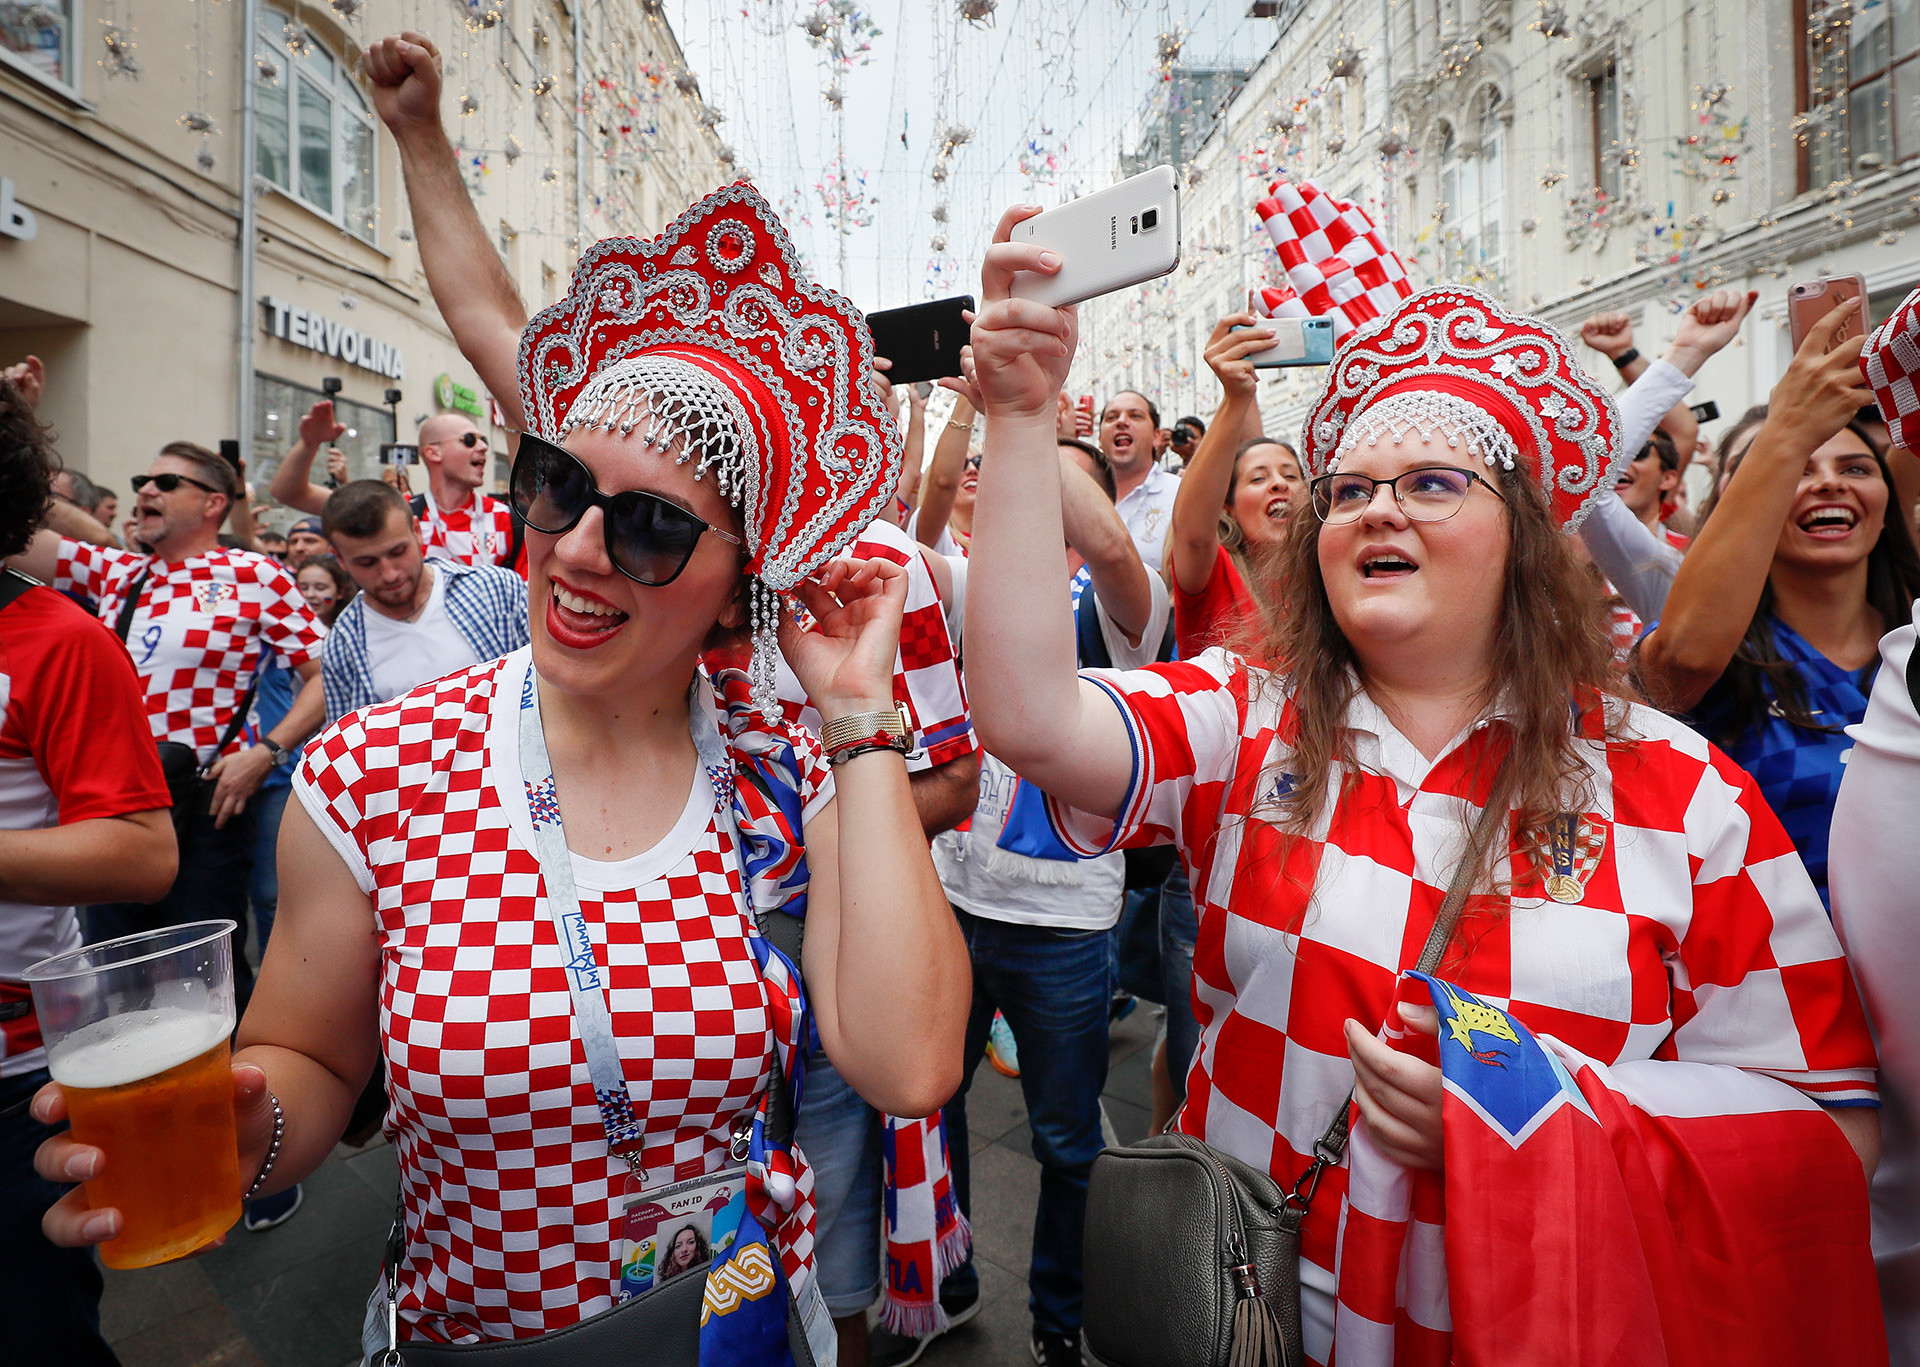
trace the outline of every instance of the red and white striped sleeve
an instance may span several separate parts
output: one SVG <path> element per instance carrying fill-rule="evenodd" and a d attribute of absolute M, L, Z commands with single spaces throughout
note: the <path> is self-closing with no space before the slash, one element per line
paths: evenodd
<path fill-rule="evenodd" d="M 1193 660 L 1159 664 L 1132 671 L 1087 670 L 1080 676 L 1105 692 L 1120 712 L 1132 749 L 1132 777 L 1118 816 L 1109 818 L 1066 807 L 1048 799 L 1048 813 L 1060 840 L 1083 857 L 1093 857 L 1117 848 L 1181 842 L 1183 831 L 1212 827 L 1244 750 L 1251 744 L 1264 752 L 1264 743 L 1242 737 L 1248 726 L 1249 671 L 1241 659 L 1217 647 Z"/>

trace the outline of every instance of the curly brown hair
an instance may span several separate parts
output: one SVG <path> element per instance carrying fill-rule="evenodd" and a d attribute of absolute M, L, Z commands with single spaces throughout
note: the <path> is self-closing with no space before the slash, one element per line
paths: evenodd
<path fill-rule="evenodd" d="M 0 560 L 23 552 L 43 520 L 51 492 L 51 477 L 58 464 L 53 448 L 53 432 L 36 415 L 11 381 L 0 375 Z"/>
<path fill-rule="evenodd" d="M 1511 789 L 1519 833 L 1537 874 L 1546 874 L 1545 826 L 1557 812 L 1589 810 L 1595 799 L 1586 745 L 1596 739 L 1621 740 L 1630 692 L 1614 663 L 1604 604 L 1569 537 L 1557 529 L 1537 480 L 1497 475 L 1508 527 L 1505 591 L 1484 705 L 1500 700 L 1513 733 Z M 1279 799 L 1279 825 L 1290 840 L 1305 836 L 1327 807 L 1328 775 L 1339 768 L 1343 792 L 1357 765 L 1345 721 L 1349 704 L 1362 686 L 1358 661 L 1333 612 L 1317 555 L 1321 523 L 1304 497 L 1291 510 L 1286 539 L 1269 563 L 1275 579 L 1268 593 L 1288 606 L 1257 647 L 1256 658 L 1275 662 L 1277 686 L 1290 690 L 1297 724 L 1286 738 L 1290 794 Z M 1485 872 L 1499 880 L 1507 854 L 1496 840 Z"/>

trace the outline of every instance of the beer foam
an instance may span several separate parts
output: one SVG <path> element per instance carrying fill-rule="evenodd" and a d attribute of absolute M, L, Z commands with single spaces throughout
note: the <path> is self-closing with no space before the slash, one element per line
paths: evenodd
<path fill-rule="evenodd" d="M 85 1026 L 49 1050 L 49 1068 L 55 1080 L 63 1085 L 91 1089 L 118 1087 L 148 1078 L 190 1061 L 212 1048 L 234 1028 L 231 1017 L 164 1008 L 133 1012 Z"/>

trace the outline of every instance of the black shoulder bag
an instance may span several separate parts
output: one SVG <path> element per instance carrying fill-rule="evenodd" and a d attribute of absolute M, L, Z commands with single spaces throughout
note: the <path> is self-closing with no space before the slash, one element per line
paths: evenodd
<path fill-rule="evenodd" d="M 160 740 L 156 744 L 163 774 L 171 799 L 171 818 L 177 840 L 184 841 L 196 813 L 210 810 L 216 784 L 208 775 L 211 764 L 202 768 L 194 747 L 170 740 Z M 114 630 L 124 646 L 128 640 L 131 623 L 142 591 L 152 571 L 151 560 L 129 586 L 115 621 Z M 229 725 L 214 752 L 216 760 L 236 738 L 244 724 L 259 681 L 256 675 L 237 706 Z"/>
<path fill-rule="evenodd" d="M 1188 1135 L 1169 1133 L 1101 1152 L 1093 1166 L 1084 1229 L 1084 1328 L 1090 1357 L 1102 1367 L 1304 1367 L 1299 1286 L 1300 1231 L 1323 1172 L 1341 1161 L 1348 1142 L 1351 1091 L 1314 1145 L 1314 1160 L 1288 1192 L 1263 1168 L 1253 1167 Z M 1506 824 L 1510 786 L 1504 760 L 1415 967 L 1432 973 L 1448 946 L 1490 844 Z"/>

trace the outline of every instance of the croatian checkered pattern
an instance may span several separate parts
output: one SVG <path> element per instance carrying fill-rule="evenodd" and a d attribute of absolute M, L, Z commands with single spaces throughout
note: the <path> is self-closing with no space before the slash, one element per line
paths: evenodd
<path fill-rule="evenodd" d="M 1294 724 L 1281 681 L 1216 648 L 1189 662 L 1084 674 L 1113 697 L 1133 741 L 1134 774 L 1117 823 L 1066 809 L 1050 810 L 1059 834 L 1085 856 L 1119 846 L 1175 842 L 1189 867 L 1200 928 L 1194 954 L 1193 1004 L 1202 1032 L 1180 1127 L 1292 1184 L 1354 1079 L 1341 1024 L 1350 1016 L 1373 1030 L 1385 1017 L 1399 971 L 1416 962 L 1493 769 L 1481 754 L 1506 740 L 1503 722 L 1479 725 L 1430 765 L 1362 692 L 1347 714 L 1359 770 L 1316 828 L 1288 848 L 1272 818 L 1272 801 L 1293 787 L 1277 737 Z M 1438 972 L 1601 1061 L 1660 1058 L 1737 1066 L 1771 1075 L 1830 1105 L 1876 1097 L 1873 1049 L 1842 952 L 1791 844 L 1748 777 L 1694 732 L 1648 707 L 1630 707 L 1635 743 L 1588 743 L 1596 803 L 1588 818 L 1607 827 L 1608 842 L 1580 905 L 1550 902 L 1527 861 L 1515 854 L 1511 896 L 1470 901 L 1457 948 Z M 1330 1270 L 1346 1172 L 1329 1171 L 1304 1229 L 1304 1256 Z"/>
<path fill-rule="evenodd" d="M 96 600 L 102 621 L 113 627 L 129 588 L 150 563 L 153 567 L 130 623 L 126 642 L 142 684 L 153 737 L 194 746 L 203 764 L 215 759 L 214 752 L 259 665 L 263 646 L 270 646 L 289 670 L 318 658 L 326 629 L 313 614 L 284 567 L 265 555 L 221 548 L 176 563 L 63 538 L 60 542 L 54 588 L 77 591 Z"/>
<path fill-rule="evenodd" d="M 1880 413 L 1893 433 L 1895 443 L 1911 451 L 1920 451 L 1920 372 L 1920 290 L 1915 290 L 1869 338 L 1860 359 L 1868 383 L 1872 386 Z"/>
<path fill-rule="evenodd" d="M 343 718 L 312 743 L 296 775 L 296 794 L 373 899 L 381 948 L 381 1023 L 391 1102 L 388 1124 L 400 1157 L 409 1253 L 400 1275 L 400 1310 L 418 1337 L 465 1342 L 548 1333 L 610 1306 L 617 1285 L 615 1226 L 627 1168 L 610 1154 L 582 1047 L 573 1028 L 569 989 L 524 815 L 505 799 L 524 793 L 515 744 L 518 690 L 529 666 L 523 650 Z M 737 860 L 702 779 L 697 800 L 708 807 L 684 848 L 643 854 L 647 876 L 574 861 L 581 908 L 604 949 L 610 1011 L 646 1146 L 644 1158 L 650 1184 L 724 1168 L 732 1122 L 753 1107 L 768 1078 L 772 1017 L 743 916 Z M 831 796 L 831 778 L 815 740 L 797 731 L 809 816 Z M 804 1189 L 795 1216 L 811 1215 Z M 599 887 L 632 876 L 639 886 Z"/>
<path fill-rule="evenodd" d="M 1255 208 L 1276 247 L 1292 288 L 1264 301 L 1273 316 L 1324 316 L 1333 319 L 1336 341 L 1362 323 L 1385 314 L 1413 291 L 1402 260 L 1384 242 L 1365 210 L 1344 199 L 1326 193 L 1308 179 L 1295 184 L 1281 179 Z"/>
<path fill-rule="evenodd" d="M 421 522 L 424 547 L 428 556 L 468 565 L 506 566 L 513 543 L 512 516 L 508 502 L 474 491 L 472 505 L 450 512 L 441 511 L 429 493 Z"/>
<path fill-rule="evenodd" d="M 949 635 L 943 604 L 917 545 L 893 524 L 877 519 L 869 524 L 844 554 L 854 560 L 878 558 L 907 567 L 908 589 L 894 674 L 894 700 L 906 704 L 922 751 L 907 761 L 910 772 L 933 767 L 977 750 L 958 664 Z M 778 671 L 778 689 L 784 717 L 817 735 L 824 721 L 782 658 Z"/>
<path fill-rule="evenodd" d="M 1616 662 L 1624 667 L 1628 662 L 1635 646 L 1646 630 L 1646 624 L 1626 604 L 1610 581 L 1603 578 L 1601 582 L 1608 607 L 1610 638 Z M 1668 544 L 1684 553 L 1690 544 L 1690 538 L 1663 526 L 1660 530 Z"/>

